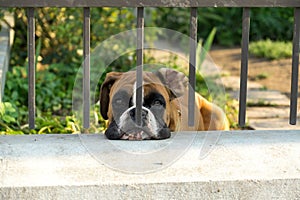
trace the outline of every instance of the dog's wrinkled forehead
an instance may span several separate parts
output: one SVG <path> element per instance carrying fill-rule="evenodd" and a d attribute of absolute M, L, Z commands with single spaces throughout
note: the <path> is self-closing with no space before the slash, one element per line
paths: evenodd
<path fill-rule="evenodd" d="M 114 95 L 114 93 L 121 90 L 123 91 L 127 91 L 127 93 L 132 95 L 136 89 L 136 74 L 134 71 L 130 71 L 123 74 L 122 75 L 112 86 L 111 91 L 115 91 L 110 95 Z M 161 80 L 154 73 L 150 72 L 143 72 L 143 89 L 144 95 L 147 95 L 147 93 L 154 89 L 164 93 L 165 93 L 165 87 Z"/>

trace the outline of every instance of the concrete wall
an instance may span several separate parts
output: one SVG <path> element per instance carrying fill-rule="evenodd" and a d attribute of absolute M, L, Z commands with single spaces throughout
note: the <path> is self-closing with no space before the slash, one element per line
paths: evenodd
<path fill-rule="evenodd" d="M 102 134 L 78 135 L 41 135 L 19 136 L 0 136 L 0 199 L 300 199 L 300 131 L 231 131 L 229 132 L 221 132 L 181 133 L 173 134 L 171 139 L 159 141 L 109 141 Z"/>

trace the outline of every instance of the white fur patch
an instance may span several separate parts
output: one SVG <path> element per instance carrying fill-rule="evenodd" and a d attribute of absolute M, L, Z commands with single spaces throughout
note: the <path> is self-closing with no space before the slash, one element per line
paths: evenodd
<path fill-rule="evenodd" d="M 135 106 L 133 106 L 129 108 L 120 116 L 120 120 L 118 126 L 121 130 L 123 126 L 124 127 L 127 121 L 130 120 L 131 120 L 129 112 L 131 112 L 129 111 L 135 108 Z"/>
<path fill-rule="evenodd" d="M 148 108 L 144 107 L 142 107 L 142 109 L 147 111 L 148 113 L 148 121 L 146 122 L 148 130 L 149 130 L 151 134 L 150 136 L 157 136 L 158 134 L 159 129 L 154 115 L 153 114 Z M 120 130 L 123 130 L 126 125 L 129 121 L 128 120 L 132 121 L 131 117 L 130 116 L 130 111 L 136 107 L 134 106 L 133 106 L 129 108 L 120 116 L 120 122 L 119 120 L 118 126 Z M 136 128 L 137 127 L 132 127 L 132 129 Z"/>

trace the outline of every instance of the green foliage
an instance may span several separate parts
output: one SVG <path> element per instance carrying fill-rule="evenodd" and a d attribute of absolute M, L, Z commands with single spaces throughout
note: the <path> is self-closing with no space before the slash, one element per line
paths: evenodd
<path fill-rule="evenodd" d="M 17 115 L 15 107 L 10 103 L 8 102 L 3 102 L 5 103 L 0 102 L 0 115 L 2 122 L 7 123 L 16 123 L 16 119 L 18 115 Z"/>
<path fill-rule="evenodd" d="M 228 96 L 226 96 L 227 101 L 226 102 L 225 106 L 224 111 L 225 112 L 230 125 L 230 128 L 235 129 L 240 129 L 240 128 L 237 121 L 238 117 L 238 107 L 239 102 L 238 101 L 233 99 Z"/>
<path fill-rule="evenodd" d="M 253 56 L 261 57 L 273 60 L 275 59 L 288 58 L 292 57 L 292 42 L 274 41 L 272 41 L 269 39 L 265 40 L 255 42 L 251 42 L 249 46 L 249 50 L 250 54 L 255 55 Z"/>
<path fill-rule="evenodd" d="M 203 43 L 202 39 L 198 44 L 197 49 L 197 50 L 196 54 L 198 59 L 196 65 L 196 67 L 199 71 L 201 68 L 202 64 L 204 61 L 208 52 L 210 49 L 214 39 L 216 32 L 216 28 L 213 28 L 209 34 L 203 46 L 202 42 Z"/>
<path fill-rule="evenodd" d="M 241 40 L 242 30 L 242 8 L 198 8 L 198 38 L 205 38 L 215 26 L 217 30 L 215 41 L 216 44 L 228 46 L 239 45 Z M 282 40 L 284 41 L 291 40 L 293 31 L 293 8 L 251 8 L 250 40 L 260 40 L 269 38 L 273 40 Z M 175 30 L 187 34 L 189 33 L 189 21 L 190 13 L 188 8 L 158 8 L 157 13 L 156 24 L 159 26 Z"/>
<path fill-rule="evenodd" d="M 6 134 L 22 134 L 22 131 L 16 131 L 15 132 L 14 127 L 16 127 L 19 125 L 17 120 L 18 116 L 18 114 L 16 108 L 12 103 L 8 102 L 0 102 L 0 135 L 5 133 Z"/>
<path fill-rule="evenodd" d="M 25 67 L 13 67 L 11 71 L 7 72 L 7 80 L 5 89 L 4 102 L 0 109 L 1 117 L 0 123 L 6 124 L 5 126 L 1 126 L 0 132 L 11 134 L 20 133 L 36 133 L 40 134 L 45 133 L 79 133 L 81 125 L 79 120 L 71 113 L 72 103 L 72 91 L 75 77 L 75 73 L 74 69 L 62 64 L 52 64 L 54 65 L 47 66 L 43 69 L 38 71 L 36 75 L 36 105 L 37 111 L 36 126 L 35 130 L 29 131 L 27 122 L 28 120 L 28 106 L 27 108 L 28 100 L 28 88 L 27 71 Z M 100 123 L 97 127 L 98 122 L 90 128 L 95 132 L 101 130 L 101 124 L 103 127 L 103 120 L 99 115 L 98 117 Z M 94 118 L 94 111 L 91 112 Z"/>
<path fill-rule="evenodd" d="M 36 104 L 40 112 L 47 112 L 51 111 L 55 114 L 62 114 L 67 112 L 71 107 L 71 97 L 72 87 L 74 83 L 74 75 L 69 78 L 63 78 L 64 72 L 66 70 L 60 70 L 61 75 L 57 75 L 56 70 L 63 69 L 67 69 L 67 67 L 60 65 L 55 64 L 44 70 L 40 71 L 36 74 Z M 9 101 L 14 102 L 15 106 L 21 107 L 27 104 L 28 87 L 27 72 L 26 68 L 22 67 L 13 67 L 11 71 L 7 72 L 7 79 L 4 98 L 4 101 Z"/>
<path fill-rule="evenodd" d="M 9 124 L 11 130 L 8 132 L 13 133 L 16 132 L 12 130 L 23 129 L 20 127 L 27 123 L 27 111 L 28 87 L 27 72 L 26 68 L 22 67 L 13 67 L 11 71 L 7 72 L 7 75 L 4 99 L 4 105 L 10 105 L 10 107 L 5 106 L 4 108 L 6 115 L 11 116 L 14 120 L 9 122 L 3 118 L 4 121 L 7 125 L 6 130 Z M 38 73 L 37 76 L 36 88 L 37 96 L 36 95 L 37 108 L 42 108 L 38 110 L 38 114 L 41 115 L 41 113 L 46 111 L 55 113 L 55 111 L 61 111 L 57 108 L 62 104 L 65 103 L 65 95 L 64 91 L 55 90 L 57 86 L 60 88 L 64 87 L 61 82 L 57 77 L 51 73 L 46 72 Z M 58 92 L 61 94 L 54 94 Z M 1 128 L 0 131 L 4 131 Z"/>
<path fill-rule="evenodd" d="M 60 63 L 73 64 L 71 65 L 79 67 L 82 61 L 82 56 L 83 42 L 82 38 L 83 32 L 83 8 L 50 8 L 37 8 L 35 13 L 36 21 L 36 37 L 42 40 L 40 58 L 43 64 Z M 131 29 L 135 27 L 135 23 L 134 8 L 91 8 L 91 48 L 95 47 L 99 42 L 115 34 L 125 30 Z M 24 66 L 24 61 L 27 56 L 27 41 L 26 37 L 27 25 L 27 19 L 24 9 L 16 8 L 13 11 L 15 18 L 15 39 L 13 47 L 16 51 L 12 51 L 11 62 L 10 60 L 11 66 Z"/>
<path fill-rule="evenodd" d="M 9 107 L 5 107 L 5 112 L 3 116 L 1 116 L 0 123 L 0 134 L 35 134 L 58 133 L 80 133 L 80 129 L 81 125 L 79 121 L 73 116 L 68 116 L 64 117 L 45 115 L 36 117 L 35 124 L 35 129 L 29 131 L 28 124 L 20 125 L 14 116 L 18 116 L 18 111 L 14 108 L 12 111 Z M 3 104 L 7 104 L 12 106 L 14 105 L 8 102 L 4 102 Z M 93 126 L 94 130 L 96 133 L 96 130 Z"/>
<path fill-rule="evenodd" d="M 272 107 L 279 106 L 273 103 L 269 102 L 268 102 L 263 99 L 258 99 L 258 101 L 254 102 L 247 102 L 247 106 L 250 107 Z"/>
<path fill-rule="evenodd" d="M 80 133 L 80 124 L 77 119 L 73 116 L 66 116 L 65 118 L 59 117 L 47 116 L 43 116 L 45 117 L 38 117 L 36 120 L 36 124 L 37 128 L 31 133 L 41 134 L 50 133 Z"/>
<path fill-rule="evenodd" d="M 261 73 L 257 75 L 256 75 L 254 79 L 255 80 L 262 80 L 268 78 L 269 75 L 266 73 Z"/>
<path fill-rule="evenodd" d="M 250 40 L 255 41 L 265 39 L 278 40 L 285 41 L 289 41 L 292 39 L 293 31 L 293 20 L 294 22 L 293 8 L 252 8 L 251 11 L 251 28 L 250 34 L 251 36 Z"/>

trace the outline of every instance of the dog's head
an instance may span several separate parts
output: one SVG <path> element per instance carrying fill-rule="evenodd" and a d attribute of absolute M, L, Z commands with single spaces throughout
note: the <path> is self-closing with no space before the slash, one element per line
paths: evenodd
<path fill-rule="evenodd" d="M 162 68 L 155 72 L 143 72 L 143 81 L 142 92 L 143 96 L 141 125 L 139 127 L 136 122 L 136 73 L 133 71 L 123 73 L 119 72 L 111 72 L 106 75 L 106 78 L 101 87 L 100 94 L 100 112 L 104 119 L 108 120 L 108 127 L 105 133 L 108 139 L 127 139 L 131 140 L 154 139 L 164 139 L 170 137 L 170 131 L 169 127 L 171 110 L 170 101 L 182 95 L 186 92 L 188 84 L 188 80 L 183 73 L 167 68 Z"/>

